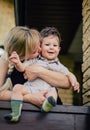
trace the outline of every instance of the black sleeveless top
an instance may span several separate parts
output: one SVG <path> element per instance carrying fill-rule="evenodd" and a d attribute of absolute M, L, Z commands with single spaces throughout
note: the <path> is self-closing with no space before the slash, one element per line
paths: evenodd
<path fill-rule="evenodd" d="M 14 85 L 19 83 L 20 84 L 24 84 L 27 80 L 24 79 L 23 72 L 20 72 L 15 69 L 17 68 L 14 68 L 14 69 L 10 76 L 12 81 L 13 87 Z"/>

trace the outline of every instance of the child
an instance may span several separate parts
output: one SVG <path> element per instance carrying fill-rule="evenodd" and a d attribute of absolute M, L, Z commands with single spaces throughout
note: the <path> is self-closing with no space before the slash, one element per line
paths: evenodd
<path fill-rule="evenodd" d="M 20 71 L 23 72 L 28 65 L 35 64 L 40 65 L 51 70 L 52 70 L 64 73 L 66 75 L 67 75 L 71 83 L 74 88 L 75 91 L 76 89 L 79 93 L 79 83 L 77 81 L 75 76 L 70 72 L 68 70 L 65 66 L 60 63 L 57 57 L 59 53 L 60 49 L 60 44 L 61 40 L 60 35 L 57 29 L 52 27 L 47 27 L 41 31 L 41 54 L 38 58 L 30 60 L 29 59 L 23 63 L 21 63 L 18 54 L 15 52 L 13 52 L 9 59 L 10 59 L 10 61 L 14 63 L 16 68 Z M 32 81 L 27 81 L 24 85 L 18 84 L 14 87 L 12 92 L 11 103 L 12 113 L 9 114 L 5 116 L 5 119 L 10 121 L 12 122 L 16 122 L 18 121 L 21 114 L 22 103 L 23 101 L 23 96 L 31 93 L 35 93 L 39 91 L 46 90 L 47 90 L 47 94 L 45 94 L 45 97 L 46 99 L 42 105 L 41 110 L 45 112 L 49 112 L 56 104 L 57 97 L 57 93 L 55 87 L 47 83 L 43 80 L 39 78 L 36 79 Z"/>

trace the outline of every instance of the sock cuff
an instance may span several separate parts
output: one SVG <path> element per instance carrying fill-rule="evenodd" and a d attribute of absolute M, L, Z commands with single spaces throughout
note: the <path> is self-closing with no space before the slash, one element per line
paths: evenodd
<path fill-rule="evenodd" d="M 57 105 L 56 104 L 56 103 L 55 99 L 51 96 L 47 98 L 48 102 L 53 106 Z"/>
<path fill-rule="evenodd" d="M 21 102 L 22 104 L 23 100 L 11 100 L 11 102 Z"/>

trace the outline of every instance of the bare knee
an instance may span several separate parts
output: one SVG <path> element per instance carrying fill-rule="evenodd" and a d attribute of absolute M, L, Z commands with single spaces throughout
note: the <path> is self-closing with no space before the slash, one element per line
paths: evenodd
<path fill-rule="evenodd" d="M 18 84 L 16 84 L 13 88 L 13 92 L 20 92 L 22 89 L 22 85 Z"/>

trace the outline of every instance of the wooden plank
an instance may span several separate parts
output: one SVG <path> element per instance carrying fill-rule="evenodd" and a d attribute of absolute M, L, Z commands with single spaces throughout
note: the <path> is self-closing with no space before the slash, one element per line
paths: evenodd
<path fill-rule="evenodd" d="M 90 115 L 90 106 L 74 106 L 68 105 L 70 106 L 66 105 L 56 105 L 56 107 L 54 107 L 54 109 L 50 112 L 57 113 L 67 113 L 82 114 L 86 114 Z M 32 104 L 28 103 L 23 103 L 23 110 L 30 111 L 28 110 L 35 111 L 40 111 L 40 108 L 39 108 Z M 10 101 L 0 101 L 0 109 L 4 109 L 2 108 L 6 109 L 10 109 L 11 108 L 10 105 Z"/>
<path fill-rule="evenodd" d="M 89 130 L 90 128 L 90 107 L 84 106 L 67 106 L 61 105 L 63 106 L 57 105 L 51 112 L 47 113 L 42 113 L 39 108 L 33 105 L 28 103 L 24 103 L 24 104 L 20 121 L 19 123 L 8 124 L 4 119 L 4 115 L 10 112 L 10 102 L 8 101 L 0 101 L 0 130 L 21 130 L 19 129 L 26 130 L 24 129 L 31 130 L 41 130 L 39 129 L 48 130 L 81 130 Z"/>

